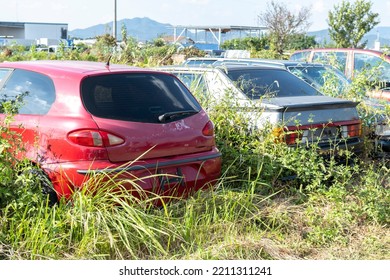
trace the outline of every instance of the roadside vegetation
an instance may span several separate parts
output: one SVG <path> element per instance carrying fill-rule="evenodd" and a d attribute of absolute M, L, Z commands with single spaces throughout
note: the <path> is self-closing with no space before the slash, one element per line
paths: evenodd
<path fill-rule="evenodd" d="M 151 197 L 147 200 L 139 200 L 129 195 L 125 190 L 118 192 L 118 185 L 109 180 L 92 196 L 88 191 L 88 185 L 96 185 L 96 178 L 86 183 L 84 190 L 75 192 L 71 201 L 62 201 L 53 207 L 49 207 L 35 178 L 35 167 L 26 162 L 15 160 L 15 151 L 9 149 L 9 139 L 20 141 L 8 128 L 14 112 L 13 104 L 7 104 L 1 109 L 7 116 L 0 126 L 2 136 L 0 145 L 0 259 L 226 259 L 390 259 L 390 252 L 390 194 L 389 159 L 372 157 L 374 146 L 366 139 L 366 152 L 358 157 L 345 153 L 342 163 L 332 156 L 324 158 L 314 148 L 290 148 L 274 139 L 271 128 L 249 133 L 246 118 L 235 111 L 227 99 L 225 103 L 208 112 L 215 125 L 218 146 L 223 155 L 223 176 L 213 189 L 201 191 L 184 200 L 178 199 L 159 207 L 153 206 L 161 197 Z M 110 60 L 114 62 L 146 67 L 173 63 L 172 55 L 179 53 L 190 56 L 203 54 L 193 49 L 178 50 L 157 40 L 146 47 L 139 47 L 131 37 Z M 106 61 L 113 51 L 109 36 L 99 38 L 94 47 L 79 46 L 73 51 L 61 50 L 55 54 L 39 52 L 33 48 L 28 50 L 17 45 L 2 50 L 0 60 L 68 59 Z M 366 84 L 363 76 L 348 92 L 348 97 L 360 100 Z M 363 120 L 367 128 L 374 112 L 361 107 Z M 331 82 L 323 91 L 335 92 Z M 382 114 L 389 116 L 389 108 Z M 194 92 L 202 103 L 202 98 Z M 23 149 L 22 142 L 18 146 Z"/>

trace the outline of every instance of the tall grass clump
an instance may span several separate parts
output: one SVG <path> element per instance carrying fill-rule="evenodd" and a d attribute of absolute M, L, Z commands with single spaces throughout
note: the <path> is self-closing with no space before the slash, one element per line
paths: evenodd
<path fill-rule="evenodd" d="M 106 174 L 102 174 L 89 179 L 81 190 L 74 192 L 70 201 L 61 201 L 51 208 L 43 201 L 37 202 L 33 208 L 28 204 L 19 204 L 11 203 L 3 208 L 1 221 L 2 231 L 1 239 L 3 259 L 136 259 L 165 258 L 172 242 L 181 238 L 176 232 L 162 211 L 154 205 L 154 201 L 161 198 L 149 195 L 149 199 L 137 199 L 134 193 L 120 186 L 131 183 L 127 181 L 116 180 Z"/>
<path fill-rule="evenodd" d="M 4 114 L 0 121 L 0 178 L 0 207 L 4 207 L 8 203 L 16 198 L 24 195 L 24 190 L 21 191 L 17 186 L 19 185 L 23 186 L 23 183 L 19 175 L 21 172 L 20 167 L 24 164 L 18 159 L 17 154 L 23 151 L 21 137 L 14 131 L 10 129 L 10 125 L 14 119 L 14 115 L 17 110 L 17 105 L 10 102 L 3 101 L 0 108 L 0 113 Z M 21 148 L 15 150 L 15 146 Z"/>

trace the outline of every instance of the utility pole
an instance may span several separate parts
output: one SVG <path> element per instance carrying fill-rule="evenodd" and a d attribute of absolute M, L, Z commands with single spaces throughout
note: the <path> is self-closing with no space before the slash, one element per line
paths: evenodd
<path fill-rule="evenodd" d="M 117 36 L 117 0 L 114 0 L 114 14 L 113 29 L 113 36 L 116 40 Z"/>

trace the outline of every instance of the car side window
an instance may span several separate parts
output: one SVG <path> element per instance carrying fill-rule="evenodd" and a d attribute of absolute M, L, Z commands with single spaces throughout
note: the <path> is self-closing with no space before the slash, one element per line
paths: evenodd
<path fill-rule="evenodd" d="M 190 91 L 194 93 L 207 91 L 206 85 L 203 77 L 202 74 L 190 73 L 174 73 L 190 90 Z"/>
<path fill-rule="evenodd" d="M 15 69 L 9 78 L 0 90 L 0 100 L 2 103 L 8 101 L 17 102 L 18 110 L 18 114 L 30 114 L 43 115 L 47 113 L 50 109 L 55 100 L 55 88 L 52 80 L 47 76 L 31 71 Z M 1 73 L 0 78 L 1 80 Z"/>
<path fill-rule="evenodd" d="M 0 69 L 0 89 L 2 89 L 9 76 L 12 74 L 12 69 L 5 68 L 1 68 L 3 69 Z"/>
<path fill-rule="evenodd" d="M 309 57 L 310 53 L 310 51 L 300 51 L 302 52 L 298 52 L 291 55 L 290 60 L 297 61 L 307 61 Z"/>
<path fill-rule="evenodd" d="M 206 82 L 202 73 L 195 73 L 171 72 L 180 79 L 182 83 L 186 86 L 202 105 L 202 106 L 206 106 L 207 101 L 209 98 L 209 90 Z"/>
<path fill-rule="evenodd" d="M 382 80 L 383 79 L 390 80 L 390 64 L 379 57 L 375 56 L 371 54 L 361 53 L 355 53 L 354 56 L 354 70 L 358 72 L 360 72 L 364 70 L 365 69 L 376 68 L 376 72 Z"/>
<path fill-rule="evenodd" d="M 12 70 L 10 69 L 0 69 L 0 85 L 2 85 L 5 81 L 8 76 Z"/>
<path fill-rule="evenodd" d="M 337 68 L 343 72 L 345 72 L 347 59 L 347 52 L 340 52 L 330 51 L 332 52 L 326 51 L 321 51 L 317 52 L 314 52 L 313 57 L 313 62 L 320 62 L 325 64 L 329 64 Z"/>

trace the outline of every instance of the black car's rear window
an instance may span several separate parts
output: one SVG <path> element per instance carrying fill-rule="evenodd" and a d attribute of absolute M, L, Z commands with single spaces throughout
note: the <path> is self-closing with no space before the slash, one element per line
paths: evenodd
<path fill-rule="evenodd" d="M 81 89 L 82 99 L 87 110 L 93 115 L 98 117 L 105 118 L 139 122 L 156 123 L 171 121 L 187 117 L 201 110 L 200 105 L 188 90 L 175 77 L 161 73 L 127 73 L 125 74 L 114 74 L 88 77 L 82 81 Z M 165 114 L 170 116 L 169 118 L 161 117 Z M 177 114 L 173 113 L 180 112 Z"/>
<path fill-rule="evenodd" d="M 294 75 L 285 70 L 275 69 L 255 69 L 247 68 L 245 69 L 233 69 L 228 71 L 227 75 L 246 96 L 251 99 L 259 99 L 264 96 L 271 97 L 287 97 L 300 96 L 321 95 L 318 91 Z"/>

